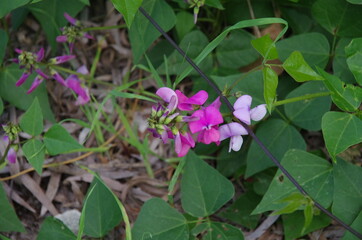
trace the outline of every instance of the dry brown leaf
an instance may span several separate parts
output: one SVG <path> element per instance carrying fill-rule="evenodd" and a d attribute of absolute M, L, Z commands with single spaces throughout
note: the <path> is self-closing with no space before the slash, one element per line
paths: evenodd
<path fill-rule="evenodd" d="M 30 206 L 26 201 L 17 194 L 17 192 L 13 191 L 4 181 L 3 183 L 4 189 L 8 196 L 10 196 L 12 200 L 13 200 L 17 203 L 30 211 L 34 213 L 36 213 L 35 209 Z"/>
<path fill-rule="evenodd" d="M 54 201 L 53 200 L 58 190 L 61 177 L 61 174 L 54 172 L 53 173 L 50 177 L 50 178 L 45 195 L 47 196 L 50 201 Z M 40 216 L 46 215 L 45 214 L 47 210 L 44 206 L 42 206 Z"/>

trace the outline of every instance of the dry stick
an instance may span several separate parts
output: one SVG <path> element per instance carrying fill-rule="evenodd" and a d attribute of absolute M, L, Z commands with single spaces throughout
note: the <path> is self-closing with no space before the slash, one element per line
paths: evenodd
<path fill-rule="evenodd" d="M 222 101 L 226 104 L 230 111 L 233 112 L 234 108 L 227 98 L 223 95 L 221 91 L 214 82 L 209 79 L 202 71 L 171 38 L 158 24 L 141 6 L 139 10 L 150 22 L 168 41 L 186 60 L 200 75 L 217 93 Z M 293 184 L 303 195 L 310 197 L 306 191 L 303 188 L 290 174 L 279 162 L 253 132 L 249 126 L 243 122 L 239 121 L 240 124 L 247 130 L 249 134 L 256 142 L 260 146 L 264 152 Z M 357 231 L 345 223 L 326 209 L 319 203 L 313 200 L 315 206 L 331 218 L 343 226 L 347 230 L 349 231 L 357 237 L 362 239 L 362 234 Z"/>

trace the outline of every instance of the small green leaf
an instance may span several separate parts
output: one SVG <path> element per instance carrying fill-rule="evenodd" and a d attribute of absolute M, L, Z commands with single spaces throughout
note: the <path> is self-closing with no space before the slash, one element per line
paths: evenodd
<path fill-rule="evenodd" d="M 347 57 L 350 57 L 359 52 L 362 52 L 362 38 L 354 38 L 353 40 L 349 39 L 348 43 L 350 43 L 346 46 L 345 46 L 344 50 Z"/>
<path fill-rule="evenodd" d="M 126 0 L 111 0 L 114 6 L 123 16 L 129 28 L 131 26 L 134 18 L 137 12 L 143 1 L 144 0 L 134 0 L 130 1 Z"/>
<path fill-rule="evenodd" d="M 195 27 L 194 20 L 194 15 L 186 11 L 180 11 L 176 16 L 176 22 L 175 29 L 177 33 L 177 35 L 179 39 L 183 39 L 186 34 L 190 32 Z"/>
<path fill-rule="evenodd" d="M 318 69 L 319 73 L 323 76 L 325 80 L 324 83 L 331 93 L 332 100 L 341 110 L 353 112 L 357 110 L 361 103 L 360 95 L 358 90 L 354 86 L 350 84 L 346 84 L 340 80 L 337 76 L 329 74 L 323 70 L 319 68 Z"/>
<path fill-rule="evenodd" d="M 266 68 L 263 68 L 264 91 L 264 99 L 267 106 L 268 111 L 270 112 L 272 111 L 272 107 L 276 97 L 276 91 L 278 83 L 278 76 L 275 72 L 275 71 L 268 67 L 264 67 Z"/>
<path fill-rule="evenodd" d="M 297 211 L 293 213 L 281 216 L 283 221 L 284 234 L 285 240 L 291 240 L 300 239 L 300 237 L 316 230 L 321 229 L 329 225 L 331 221 L 331 220 L 327 215 L 323 214 L 318 215 L 314 216 L 310 225 L 302 232 L 303 228 L 303 224 L 300 223 L 305 222 L 305 218 L 303 212 L 301 211 Z"/>
<path fill-rule="evenodd" d="M 306 150 L 306 144 L 301 134 L 297 131 L 295 127 L 284 121 L 279 119 L 270 119 L 262 123 L 261 123 L 257 130 L 256 134 L 257 136 L 271 152 L 277 159 L 281 159 L 288 150 L 292 148 Z M 275 165 L 272 162 L 261 150 L 258 144 L 253 141 L 249 149 L 247 156 L 247 166 L 245 176 L 249 177 L 257 173 Z"/>
<path fill-rule="evenodd" d="M 328 151 L 332 158 L 335 160 L 336 155 L 342 152 L 352 145 L 360 143 L 362 140 L 362 120 L 353 115 L 348 113 L 338 112 L 327 112 L 322 119 L 322 130 L 325 143 Z"/>
<path fill-rule="evenodd" d="M 37 139 L 31 139 L 26 142 L 22 147 L 24 154 L 28 161 L 35 169 L 38 172 L 39 176 L 42 172 L 42 168 L 44 160 L 45 154 L 45 147 L 42 141 L 41 141 Z"/>
<path fill-rule="evenodd" d="M 84 225 L 84 234 L 91 237 L 100 238 L 104 236 L 112 229 L 119 224 L 122 218 L 122 214 L 120 209 L 111 192 L 107 186 L 101 181 L 97 178 L 95 176 L 89 189 L 93 189 L 87 194 L 85 202 L 86 200 L 87 204 L 83 207 L 85 207 L 83 214 L 85 214 Z"/>
<path fill-rule="evenodd" d="M 332 201 L 333 190 L 332 167 L 328 161 L 310 153 L 301 150 L 291 149 L 284 156 L 281 163 L 285 168 L 298 182 L 312 198 L 319 202 L 323 207 L 328 208 Z M 261 213 L 267 211 L 280 209 L 284 207 L 285 203 L 279 202 L 284 198 L 298 191 L 294 185 L 290 181 L 279 169 L 273 179 L 266 194 L 264 196 L 262 200 L 253 212 L 253 214 Z"/>
<path fill-rule="evenodd" d="M 335 49 L 335 55 L 333 59 L 333 74 L 343 80 L 343 82 L 348 83 L 355 83 L 355 79 L 347 64 L 347 55 L 345 52 L 345 48 L 350 44 L 351 40 L 350 38 L 343 38 L 338 41 L 338 42 Z"/>
<path fill-rule="evenodd" d="M 57 124 L 55 124 L 45 133 L 44 137 L 44 141 L 46 148 L 50 155 L 57 155 L 57 154 L 70 152 L 78 149 L 82 149 L 84 147 L 78 143 L 61 125 Z"/>
<path fill-rule="evenodd" d="M 322 77 L 315 72 L 308 64 L 304 59 L 302 55 L 299 51 L 295 51 L 284 61 L 283 66 L 284 70 L 295 80 L 298 82 L 303 82 L 313 80 L 323 80 L 323 77 Z"/>
<path fill-rule="evenodd" d="M 3 69 L 0 69 L 0 96 L 5 100 L 12 104 L 18 108 L 23 110 L 27 110 L 33 102 L 36 97 L 38 98 L 42 111 L 44 118 L 53 122 L 55 121 L 54 116 L 50 107 L 46 89 L 44 83 L 40 84 L 36 90 L 30 94 L 25 94 L 29 88 L 36 74 L 32 74 L 24 84 L 19 87 L 16 87 L 15 84 L 21 76 L 23 72 L 18 65 L 13 64 Z"/>
<path fill-rule="evenodd" d="M 207 234 L 201 239 L 204 240 L 244 240 L 244 237 L 242 232 L 237 228 L 231 225 L 225 223 L 217 222 L 211 222 L 211 223 L 207 229 L 206 228 Z"/>
<path fill-rule="evenodd" d="M 29 134 L 33 136 L 37 136 L 43 132 L 43 117 L 40 105 L 38 99 L 39 98 L 35 98 L 32 104 L 25 113 L 22 117 L 20 121 L 20 126 L 22 130 Z"/>
<path fill-rule="evenodd" d="M 158 198 L 154 198 L 149 200 L 143 205 L 132 230 L 133 240 L 177 240 L 189 240 L 189 232 L 187 222 L 184 216 L 175 209 L 173 208 L 163 200 Z"/>
<path fill-rule="evenodd" d="M 234 196 L 234 188 L 231 182 L 217 171 L 202 160 L 192 151 L 189 151 L 185 159 L 186 163 L 181 183 L 181 201 L 183 209 L 188 213 L 196 217 L 203 217 L 211 215 L 219 209 Z"/>
<path fill-rule="evenodd" d="M 312 99 L 308 99 L 300 101 L 287 104 L 284 105 L 285 114 L 293 123 L 299 127 L 312 131 L 317 131 L 321 129 L 322 118 L 325 113 L 330 110 L 331 104 L 331 100 L 330 96 L 325 96 Z M 307 82 L 298 87 L 292 91 L 287 95 L 286 99 L 302 96 L 315 93 L 328 92 L 326 88 L 322 82 Z"/>
<path fill-rule="evenodd" d="M 7 14 L 11 12 L 13 10 L 26 4 L 30 2 L 30 0 L 2 0 L 1 5 L 2 5 L 0 9 L 0 18 L 2 18 Z"/>
<path fill-rule="evenodd" d="M 251 40 L 251 43 L 254 48 L 267 60 L 271 60 L 276 59 L 278 58 L 278 54 L 274 41 L 271 39 L 269 34 L 267 34 L 257 39 Z"/>
<path fill-rule="evenodd" d="M 0 29 L 0 65 L 2 64 L 3 60 L 4 57 L 6 52 L 8 41 L 8 36 L 6 32 L 2 29 Z"/>
<path fill-rule="evenodd" d="M 334 194 L 333 199 L 332 212 L 339 218 L 347 224 L 351 224 L 358 216 L 362 208 L 362 184 L 360 184 L 362 181 L 362 168 L 358 166 L 352 164 L 338 158 L 337 164 L 334 164 L 333 168 L 334 182 Z"/>
<path fill-rule="evenodd" d="M 359 215 L 358 215 L 350 226 L 357 231 L 361 233 L 362 231 L 362 211 L 360 211 Z M 342 240 L 358 240 L 356 236 L 354 236 L 351 232 L 347 231 L 346 231 L 344 236 L 343 236 Z"/>
<path fill-rule="evenodd" d="M 39 233 L 37 237 L 37 240 L 46 240 L 50 239 L 55 240 L 74 240 L 77 238 L 74 234 L 64 223 L 57 219 L 52 217 L 47 217 L 43 222 L 40 228 Z"/>
<path fill-rule="evenodd" d="M 138 63 L 142 55 L 153 42 L 161 35 L 145 17 L 139 12 L 137 12 L 134 19 L 133 23 L 129 30 L 129 36 L 132 47 L 133 59 L 134 63 Z M 149 15 L 160 25 L 163 30 L 167 32 L 175 25 L 176 21 L 176 17 L 172 8 L 163 0 L 150 0 L 146 1 L 143 1 L 142 6 Z"/>
<path fill-rule="evenodd" d="M 362 68 L 361 64 L 362 60 L 362 51 L 360 52 L 358 52 L 352 56 L 348 58 L 347 59 L 347 63 L 349 68 L 353 74 L 358 84 L 362 86 Z"/>
<path fill-rule="evenodd" d="M 25 228 L 23 226 L 21 222 L 18 218 L 13 208 L 9 202 L 5 192 L 1 183 L 0 184 L 0 210 L 1 208 L 0 215 L 0 232 L 25 232 Z"/>
<path fill-rule="evenodd" d="M 310 225 L 313 219 L 313 206 L 314 208 L 313 204 L 308 204 L 305 206 L 304 213 L 305 220 L 304 225 L 302 231 L 303 232 L 307 231 L 306 230 Z"/>

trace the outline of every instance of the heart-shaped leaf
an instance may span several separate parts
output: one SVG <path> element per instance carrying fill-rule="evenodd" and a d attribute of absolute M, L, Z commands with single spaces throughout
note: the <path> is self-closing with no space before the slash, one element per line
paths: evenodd
<path fill-rule="evenodd" d="M 45 147 L 42 141 L 41 141 L 37 139 L 32 139 L 30 140 L 29 140 L 24 144 L 22 148 L 25 156 L 29 162 L 35 169 L 39 174 L 39 176 L 42 172 L 42 168 L 44 160 L 45 154 Z"/>
<path fill-rule="evenodd" d="M 38 99 L 39 98 L 35 98 L 32 104 L 25 113 L 22 117 L 20 121 L 20 126 L 22 130 L 29 134 L 33 136 L 37 136 L 43 132 L 43 117 L 40 105 Z"/>
<path fill-rule="evenodd" d="M 128 25 L 129 28 L 131 26 L 136 13 L 137 13 L 138 9 L 141 5 L 143 0 L 134 0 L 130 1 L 124 0 L 111 0 L 115 8 L 123 15 L 127 25 Z"/>
<path fill-rule="evenodd" d="M 64 223 L 57 219 L 52 217 L 47 217 L 42 224 L 40 228 L 39 233 L 37 237 L 37 240 L 46 240 L 50 239 L 55 240 L 74 240 L 77 238 L 74 234 Z"/>
<path fill-rule="evenodd" d="M 234 193 L 234 188 L 231 182 L 217 171 L 202 160 L 192 151 L 189 151 L 185 159 L 186 162 L 184 172 L 181 183 L 181 201 L 183 209 L 188 213 L 196 217 L 203 217 L 208 216 L 214 213 L 233 197 Z"/>
<path fill-rule="evenodd" d="M 273 104 L 275 100 L 276 96 L 276 91 L 278 84 L 278 76 L 273 69 L 269 68 L 270 67 L 266 67 L 264 68 L 263 69 L 264 91 L 264 99 L 267 105 L 267 108 L 269 112 L 271 112 Z"/>
<path fill-rule="evenodd" d="M 274 41 L 271 39 L 269 34 L 268 34 L 256 39 L 252 40 L 251 43 L 254 48 L 267 60 L 271 60 L 276 59 L 278 58 L 278 54 Z"/>

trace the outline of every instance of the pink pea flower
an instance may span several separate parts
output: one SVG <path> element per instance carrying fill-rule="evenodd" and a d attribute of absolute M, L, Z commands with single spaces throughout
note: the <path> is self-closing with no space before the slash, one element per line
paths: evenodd
<path fill-rule="evenodd" d="M 230 138 L 229 151 L 230 153 L 231 149 L 235 151 L 239 151 L 243 143 L 243 139 L 241 135 L 247 135 L 248 133 L 246 129 L 240 124 L 235 122 L 231 122 L 233 123 L 225 124 L 219 127 L 220 137 L 220 141 L 222 141 L 228 138 Z"/>
<path fill-rule="evenodd" d="M 195 142 L 190 133 L 187 132 L 183 134 L 178 133 L 175 137 L 175 151 L 178 155 L 178 157 L 182 157 L 186 155 L 188 153 L 189 149 L 195 147 Z"/>
<path fill-rule="evenodd" d="M 223 123 L 223 118 L 219 110 L 220 104 L 219 96 L 213 103 L 206 107 L 200 110 L 195 111 L 191 116 L 200 118 L 196 121 L 189 122 L 189 128 L 192 134 L 199 132 L 198 141 L 209 145 L 212 141 L 219 145 L 220 139 L 220 134 L 218 130 L 218 125 Z"/>
<path fill-rule="evenodd" d="M 17 155 L 15 150 L 14 148 L 10 148 L 8 151 L 7 156 L 8 161 L 13 164 L 15 163 L 17 159 Z M 10 145 L 9 138 L 8 136 L 4 136 L 3 139 L 3 140 L 7 146 L 9 143 Z"/>
<path fill-rule="evenodd" d="M 252 100 L 252 97 L 248 95 L 244 95 L 240 97 L 239 97 L 235 103 L 234 102 L 234 107 L 235 111 L 233 112 L 234 116 L 238 118 L 241 121 L 249 125 L 251 124 L 251 120 L 258 121 L 262 119 L 266 114 L 267 110 L 266 109 L 266 104 L 262 104 L 250 109 Z"/>
<path fill-rule="evenodd" d="M 196 93 L 196 94 L 189 98 L 184 95 L 181 91 L 177 90 L 174 92 L 176 92 L 178 99 L 179 103 L 178 105 L 178 109 L 184 111 L 190 111 L 194 110 L 193 105 L 197 105 L 199 106 L 203 105 L 206 101 L 208 97 L 208 93 L 206 91 L 202 90 Z"/>
<path fill-rule="evenodd" d="M 75 40 L 78 38 L 84 37 L 88 39 L 94 39 L 92 36 L 87 33 L 83 31 L 83 29 L 82 25 L 80 21 L 72 17 L 67 13 L 64 13 L 64 16 L 66 19 L 71 25 L 72 26 L 68 26 L 61 28 L 62 34 L 62 35 L 56 37 L 56 41 L 59 42 L 69 42 L 70 52 L 73 52 L 74 44 Z"/>
<path fill-rule="evenodd" d="M 78 105 L 83 105 L 89 102 L 90 101 L 90 97 L 88 88 L 82 86 L 81 82 L 77 75 L 70 75 L 65 81 L 66 86 L 73 90 L 78 96 L 78 98 L 75 104 Z M 78 72 L 85 75 L 89 73 L 86 67 L 85 66 L 81 66 L 77 71 Z"/>
<path fill-rule="evenodd" d="M 167 87 L 163 87 L 159 89 L 158 89 L 156 93 L 156 95 L 157 95 L 162 98 L 165 102 L 169 103 L 168 107 L 166 108 L 171 112 L 172 112 L 177 108 L 178 104 L 178 97 L 176 93 L 176 92 L 171 89 Z"/>

